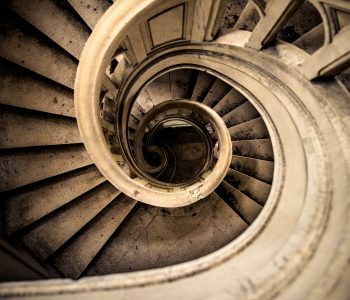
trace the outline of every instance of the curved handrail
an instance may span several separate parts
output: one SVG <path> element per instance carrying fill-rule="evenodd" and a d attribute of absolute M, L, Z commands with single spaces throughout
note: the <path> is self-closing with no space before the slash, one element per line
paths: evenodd
<path fill-rule="evenodd" d="M 143 136 L 146 129 L 149 123 L 160 114 L 163 114 L 170 110 L 172 111 L 175 109 L 184 109 L 204 115 L 204 119 L 210 119 L 206 112 L 207 111 L 202 109 L 208 107 L 203 104 L 191 101 L 184 99 L 179 100 L 171 100 L 165 101 L 152 108 L 144 117 L 141 121 L 136 131 L 134 141 L 134 153 L 136 165 L 133 166 L 137 169 L 137 165 L 141 171 L 149 173 L 155 173 L 161 170 L 164 166 L 165 162 L 161 160 L 161 163 L 157 166 L 153 166 L 148 163 L 144 156 L 143 149 Z M 159 153 L 160 152 L 160 148 L 154 145 L 150 146 L 147 146 L 147 150 Z M 180 118 L 184 120 L 193 126 L 196 126 L 199 130 L 199 126 L 192 121 L 191 118 L 185 118 L 180 116 Z M 172 115 L 165 114 L 164 117 L 165 120 L 176 118 L 179 118 L 176 114 Z M 204 165 L 201 173 L 206 170 L 209 164 L 208 158 Z M 211 151 L 211 144 L 207 144 L 207 148 Z M 163 118 L 158 121 L 158 124 L 163 122 Z M 198 176 L 200 174 L 194 174 L 194 176 Z M 206 141 L 207 140 L 204 135 L 203 137 Z M 130 161 L 133 159 L 129 157 Z M 210 153 L 210 157 L 213 155 Z M 150 149 L 148 148 L 153 147 Z"/>
<path fill-rule="evenodd" d="M 220 145 L 220 154 L 217 162 L 213 169 L 205 174 L 196 182 L 185 187 L 171 188 L 167 187 L 162 188 L 154 186 L 141 177 L 131 178 L 125 173 L 115 160 L 109 149 L 104 137 L 99 118 L 99 98 L 102 79 L 109 61 L 129 30 L 147 16 L 152 9 L 156 9 L 160 1 L 154 0 L 136 0 L 131 10 L 129 5 L 113 5 L 100 20 L 90 37 L 81 56 L 75 83 L 75 106 L 79 129 L 86 148 L 92 159 L 103 175 L 118 189 L 134 199 L 153 205 L 167 207 L 175 207 L 187 205 L 197 201 L 211 193 L 220 183 L 226 174 L 230 164 L 232 152 L 230 135 L 223 120 L 211 109 L 199 103 L 185 104 L 194 107 L 201 107 L 200 110 L 205 113 L 212 122 L 218 134 L 218 141 Z"/>

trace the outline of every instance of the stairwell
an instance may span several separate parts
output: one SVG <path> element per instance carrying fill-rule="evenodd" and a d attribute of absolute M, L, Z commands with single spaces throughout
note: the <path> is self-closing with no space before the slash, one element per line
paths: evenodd
<path fill-rule="evenodd" d="M 112 298 L 118 296 L 157 298 L 167 293 L 174 298 L 183 290 L 192 298 L 224 297 L 253 298 L 308 298 L 346 299 L 349 255 L 347 179 L 349 175 L 349 45 L 350 7 L 346 1 L 240 1 L 198 0 L 178 1 L 136 0 L 132 5 L 126 1 L 37 1 L 5 0 L 1 2 L 0 35 L 0 149 L 1 232 L 0 247 L 1 275 L 0 296 L 23 298 L 93 296 L 98 292 Z"/>

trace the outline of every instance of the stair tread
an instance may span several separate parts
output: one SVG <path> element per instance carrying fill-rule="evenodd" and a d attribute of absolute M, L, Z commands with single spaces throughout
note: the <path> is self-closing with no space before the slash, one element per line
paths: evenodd
<path fill-rule="evenodd" d="M 216 191 L 227 204 L 242 217 L 243 220 L 249 224 L 253 222 L 262 209 L 262 206 L 252 199 L 228 183 L 224 180 L 217 189 Z"/>
<path fill-rule="evenodd" d="M 70 6 L 61 1 L 59 4 L 57 1 L 49 0 L 44 1 L 38 0 L 33 0 L 29 1 L 23 0 L 14 0 L 6 2 L 6 5 L 26 20 L 40 31 L 73 56 L 78 59 L 90 34 L 89 28 L 82 22 L 77 17 L 74 11 L 70 7 Z"/>
<path fill-rule="evenodd" d="M 215 80 L 215 77 L 210 74 L 206 72 L 201 72 L 198 73 L 198 74 L 194 88 L 192 92 L 191 99 L 197 100 L 200 101 L 204 100 L 205 97 L 208 92 L 213 84 Z"/>
<path fill-rule="evenodd" d="M 58 256 L 54 258 L 53 263 L 65 276 L 72 278 L 77 279 L 101 249 L 130 212 L 135 205 L 136 201 L 122 194 L 122 197 L 118 197 L 113 201 L 82 230 L 63 250 Z"/>
<path fill-rule="evenodd" d="M 24 190 L 17 193 L 12 193 L 6 198 L 5 203 L 6 233 L 10 235 L 17 231 L 22 229 L 78 197 L 105 181 L 105 179 L 94 165 L 65 174 L 59 176 L 45 182 L 41 182 L 33 187 Z"/>
<path fill-rule="evenodd" d="M 154 105 L 153 104 L 149 94 L 147 90 L 148 89 L 143 89 L 137 97 L 137 102 L 143 109 L 146 114 L 150 109 L 152 109 Z"/>
<path fill-rule="evenodd" d="M 231 89 L 213 108 L 221 117 L 225 115 L 246 101 L 246 98 L 236 90 L 232 87 Z"/>
<path fill-rule="evenodd" d="M 20 244 L 13 240 L 9 241 L 4 239 L 5 238 L 0 238 L 0 242 L 1 260 L 2 260 L 1 267 L 3 270 L 10 271 L 10 273 L 13 273 L 13 281 L 21 280 L 18 276 L 18 268 L 21 270 L 25 265 L 31 269 L 31 275 L 33 270 L 39 275 L 40 275 L 38 279 L 61 278 L 63 274 L 61 274 L 51 266 L 47 264 L 40 264 L 39 261 Z M 8 259 L 3 256 L 7 253 L 9 253 Z M 6 268 L 6 263 L 9 263 L 9 268 Z M 22 279 L 23 280 L 28 280 L 28 276 Z M 33 279 L 31 276 L 29 278 Z M 18 264 L 18 267 L 15 265 Z"/>
<path fill-rule="evenodd" d="M 267 199 L 271 189 L 271 185 L 264 182 L 260 180 L 240 172 L 232 169 L 229 169 L 226 175 L 224 180 L 252 199 L 261 205 L 264 205 Z"/>
<path fill-rule="evenodd" d="M 265 182 L 271 184 L 273 177 L 274 166 L 274 162 L 241 156 L 233 155 L 232 158 L 230 167 L 240 172 Z"/>
<path fill-rule="evenodd" d="M 169 73 L 166 73 L 147 85 L 147 90 L 151 100 L 154 106 L 155 106 L 165 101 L 171 100 L 170 83 L 170 77 Z"/>
<path fill-rule="evenodd" d="M 120 192 L 113 187 L 109 182 L 103 183 L 93 190 L 75 200 L 59 210 L 50 215 L 50 218 L 42 220 L 21 237 L 21 239 L 26 245 L 40 260 L 44 261 L 61 247 L 91 220 L 117 196 Z"/>
<path fill-rule="evenodd" d="M 195 75 L 195 71 L 191 69 L 179 69 L 171 72 L 170 73 L 170 83 L 171 99 L 187 99 L 191 90 L 192 86 L 193 79 Z"/>
<path fill-rule="evenodd" d="M 1 57 L 41 75 L 59 83 L 72 89 L 74 88 L 74 83 L 77 65 L 77 61 L 64 50 L 60 48 L 42 34 L 42 33 L 22 22 L 10 12 L 4 9 L 1 13 L 0 32 L 0 55 Z"/>
<path fill-rule="evenodd" d="M 260 139 L 269 138 L 269 134 L 266 126 L 264 121 L 261 116 L 256 118 L 228 128 L 228 130 L 230 134 L 232 140 L 245 140 Z"/>
<path fill-rule="evenodd" d="M 225 97 L 232 88 L 232 87 L 220 79 L 216 79 L 207 94 L 202 102 L 204 104 L 210 107 L 214 107 L 217 103 Z"/>
<path fill-rule="evenodd" d="M 273 161 L 274 159 L 272 144 L 270 139 L 254 139 L 252 140 L 246 140 L 232 141 L 232 149 L 233 155 L 237 155 L 241 156 L 254 158 L 264 160 Z"/>
<path fill-rule="evenodd" d="M 260 116 L 259 112 L 255 109 L 253 105 L 248 101 L 246 101 L 236 108 L 222 117 L 223 120 L 227 126 L 227 127 L 231 127 L 238 124 L 243 123 L 256 118 Z"/>
<path fill-rule="evenodd" d="M 196 213 L 195 205 L 193 205 L 195 213 L 189 216 L 181 216 L 169 218 L 165 216 L 160 215 L 155 218 L 148 227 L 148 236 L 149 254 L 149 268 L 170 265 L 194 259 L 203 255 L 209 253 L 226 244 L 243 232 L 247 228 L 247 224 L 223 201 L 214 193 L 213 193 L 201 201 L 207 201 L 211 203 Z M 133 256 L 130 250 L 129 266 Z M 159 248 L 159 243 L 162 243 L 163 247 Z M 215 229 L 219 229 L 216 234 L 214 234 Z M 144 241 L 140 246 L 145 245 Z M 122 264 L 126 263 L 123 260 Z"/>
<path fill-rule="evenodd" d="M 230 207 L 216 192 L 212 192 L 213 196 L 219 198 L 220 200 L 214 212 L 214 222 L 216 226 L 220 228 L 223 232 L 230 235 L 230 241 L 231 241 L 243 232 L 249 225 L 234 211 Z"/>
<path fill-rule="evenodd" d="M 0 191 L 6 191 L 57 175 L 91 164 L 92 162 L 83 145 L 65 145 L 63 146 L 49 146 L 44 149 L 40 148 L 26 149 L 12 149 L 8 151 L 4 151 L 0 152 Z"/>
<path fill-rule="evenodd" d="M 17 109 L 12 107 L 8 107 L 0 105 L 0 122 L 2 125 L 0 128 L 0 149 L 37 146 L 57 145 L 66 144 L 74 144 L 82 142 L 77 124 L 75 119 L 66 117 L 39 112 L 35 112 L 24 109 Z"/>
<path fill-rule="evenodd" d="M 86 0 L 82 1 L 78 0 L 67 0 L 70 4 L 76 11 L 88 26 L 92 29 L 94 28 L 98 21 L 109 7 L 111 6 L 110 2 L 105 0 Z"/>
<path fill-rule="evenodd" d="M 85 274 L 90 276 L 121 272 L 126 272 L 156 268 L 183 262 L 205 255 L 227 244 L 244 231 L 248 225 L 219 197 L 213 193 L 187 208 L 185 214 L 171 213 L 183 208 L 171 209 L 158 209 L 158 213 L 154 212 L 157 208 L 151 208 L 141 204 L 135 208 L 132 218 L 127 218 L 89 267 Z"/>
<path fill-rule="evenodd" d="M 46 276 L 39 271 L 33 272 L 33 268 L 35 271 L 36 269 L 31 267 L 29 263 L 24 263 L 16 257 L 9 251 L 3 250 L 3 247 L 0 247 L 0 252 L 2 263 L 1 261 L 2 274 L 3 272 L 2 278 L 3 282 L 6 280 L 11 281 L 12 284 L 19 281 L 26 281 L 29 277 L 31 281 L 32 280 L 43 280 Z"/>
<path fill-rule="evenodd" d="M 45 112 L 72 117 L 75 117 L 74 108 L 73 91 L 58 84 L 45 79 L 38 75 L 27 70 L 5 61 L 0 61 L 0 85 L 1 85 L 7 88 L 0 88 L 0 103 L 17 107 L 25 108 Z"/>
<path fill-rule="evenodd" d="M 120 269 L 119 264 L 124 258 L 147 229 L 149 225 L 155 217 L 152 213 L 148 212 L 148 206 L 140 204 L 134 207 L 132 216 L 128 216 L 99 253 L 97 257 L 93 260 L 84 273 L 89 276 L 117 273 Z M 139 263 L 136 259 L 135 264 Z"/>

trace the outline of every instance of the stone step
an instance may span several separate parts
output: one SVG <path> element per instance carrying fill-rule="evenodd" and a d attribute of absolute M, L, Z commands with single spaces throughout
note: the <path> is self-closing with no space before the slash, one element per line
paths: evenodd
<path fill-rule="evenodd" d="M 216 79 L 205 97 L 202 103 L 210 107 L 214 107 L 219 101 L 223 99 L 232 88 L 232 87 L 223 81 L 219 79 Z"/>
<path fill-rule="evenodd" d="M 171 100 L 170 81 L 170 77 L 169 73 L 166 73 L 147 85 L 147 90 L 151 100 L 154 106 L 155 106 L 165 101 Z"/>
<path fill-rule="evenodd" d="M 5 3 L 10 9 L 14 11 L 28 22 L 73 56 L 78 59 L 90 34 L 90 30 L 77 16 L 74 10 L 64 1 L 59 2 L 52 0 L 43 1 L 39 0 L 25 1 L 27 0 L 12 0 Z"/>
<path fill-rule="evenodd" d="M 91 160 L 83 145 L 66 145 L 62 146 L 51 146 L 43 148 L 39 147 L 28 149 L 18 149 L 4 150 L 0 152 L 0 191 L 6 191 L 61 174 L 92 164 Z"/>
<path fill-rule="evenodd" d="M 134 251 L 140 253 L 143 249 L 134 249 L 137 242 L 147 229 L 151 222 L 154 220 L 155 216 L 149 212 L 147 206 L 139 202 L 134 208 L 131 215 L 130 213 L 121 225 L 108 241 L 84 272 L 85 275 L 92 276 L 116 273 L 120 271 L 124 265 L 124 260 L 126 266 L 128 262 L 124 259 Z M 147 256 L 142 256 L 139 260 L 135 260 L 128 271 L 132 270 L 139 265 L 143 265 L 144 262 L 140 260 L 142 259 L 147 261 Z"/>
<path fill-rule="evenodd" d="M 271 141 L 270 139 L 257 139 L 253 140 L 248 140 L 232 141 L 232 149 L 233 155 L 236 155 L 248 157 L 265 160 L 272 161 L 273 161 L 274 157 L 273 152 Z"/>
<path fill-rule="evenodd" d="M 4 60 L 0 60 L 0 85 L 7 88 L 0 88 L 0 103 L 12 106 L 18 107 L 71 117 L 75 117 L 74 108 L 74 98 L 72 90 L 49 80 L 30 71 Z"/>
<path fill-rule="evenodd" d="M 233 155 L 231 162 L 231 168 L 245 174 L 270 184 L 272 183 L 274 167 L 274 162 L 252 158 L 245 157 L 241 156 Z"/>
<path fill-rule="evenodd" d="M 225 180 L 227 182 L 250 198 L 254 200 L 258 203 L 263 206 L 267 199 L 271 189 L 271 185 L 252 177 L 235 170 L 229 169 L 226 175 Z"/>
<path fill-rule="evenodd" d="M 6 221 L 6 231 L 7 235 L 11 235 L 17 231 L 22 229 L 78 197 L 105 181 L 105 179 L 94 165 L 63 174 L 30 187 L 10 194 L 5 200 L 4 204 Z"/>
<path fill-rule="evenodd" d="M 190 98 L 190 93 L 192 92 L 193 86 L 197 73 L 195 70 L 189 69 L 180 69 L 170 72 L 170 84 L 171 98 L 172 100 L 179 99 L 186 99 Z"/>
<path fill-rule="evenodd" d="M 219 228 L 221 232 L 230 239 L 226 239 L 226 243 L 230 242 L 242 233 L 248 227 L 248 223 L 234 210 L 214 191 L 209 197 L 214 197 L 220 199 L 215 207 L 213 214 L 214 222 L 215 226 Z M 224 244 L 220 245 L 223 246 Z"/>
<path fill-rule="evenodd" d="M 135 207 L 131 216 L 125 220 L 88 268 L 84 274 L 90 276 L 149 269 L 162 267 L 191 260 L 212 252 L 230 242 L 239 235 L 247 228 L 248 224 L 219 197 L 215 192 L 205 198 L 185 208 L 166 209 L 146 206 L 141 203 Z"/>
<path fill-rule="evenodd" d="M 251 224 L 262 210 L 262 206 L 252 199 L 247 196 L 231 185 L 224 180 L 216 190 L 216 192 L 247 224 Z"/>
<path fill-rule="evenodd" d="M 246 98 L 236 90 L 232 87 L 231 90 L 213 107 L 214 111 L 216 111 L 221 117 L 233 110 L 246 101 Z"/>
<path fill-rule="evenodd" d="M 21 109 L 0 105 L 0 123 L 2 124 L 0 128 L 0 149 L 24 147 L 41 146 L 69 144 L 73 144 L 82 143 L 76 120 L 71 118 L 23 109 Z"/>
<path fill-rule="evenodd" d="M 59 83 L 72 89 L 74 88 L 74 83 L 77 65 L 77 60 L 70 55 L 34 28 L 27 24 L 8 9 L 9 8 L 1 7 L 0 20 L 0 43 L 3 47 L 0 47 L 0 57 L 1 57 L 23 67 Z"/>
<path fill-rule="evenodd" d="M 54 258 L 53 263 L 65 276 L 75 279 L 79 278 L 82 273 L 91 262 L 100 250 L 101 250 L 108 240 L 127 216 L 136 204 L 136 201 L 124 195 L 118 197 L 111 203 L 92 220 L 91 220 L 87 226 L 83 228 L 73 240 L 66 245 L 62 252 L 60 252 L 58 256 Z"/>
<path fill-rule="evenodd" d="M 257 118 L 239 124 L 231 127 L 228 130 L 233 141 L 242 140 L 264 139 L 269 138 L 269 134 L 266 126 L 264 121 L 261 116 Z"/>
<path fill-rule="evenodd" d="M 215 80 L 215 77 L 205 72 L 199 72 L 196 81 L 194 88 L 192 92 L 191 99 L 199 101 L 203 101 L 209 91 Z"/>
<path fill-rule="evenodd" d="M 233 30 L 239 29 L 249 31 L 253 31 L 260 18 L 259 14 L 256 8 L 252 2 L 248 1 L 245 5 L 238 18 L 233 28 Z"/>
<path fill-rule="evenodd" d="M 94 28 L 98 21 L 102 16 L 105 12 L 111 5 L 110 1 L 104 0 L 83 0 L 85 1 L 77 0 L 67 0 L 70 4 L 80 16 L 88 26 L 92 29 Z"/>
<path fill-rule="evenodd" d="M 33 227 L 29 229 L 29 231 L 22 235 L 21 239 L 32 252 L 42 261 L 46 260 L 61 247 L 89 222 L 112 201 L 115 199 L 120 192 L 113 187 L 110 183 L 105 182 L 89 192 L 78 198 L 74 201 L 54 212 L 47 218 L 41 220 Z"/>
<path fill-rule="evenodd" d="M 247 101 L 242 104 L 224 116 L 222 118 L 228 128 L 248 121 L 254 119 L 261 116 L 260 115 L 259 113 L 249 101 Z"/>

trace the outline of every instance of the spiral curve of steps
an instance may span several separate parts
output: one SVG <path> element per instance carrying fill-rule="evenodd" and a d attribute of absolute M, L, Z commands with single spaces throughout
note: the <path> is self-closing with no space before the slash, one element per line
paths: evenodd
<path fill-rule="evenodd" d="M 187 209 L 192 214 L 173 211 L 153 212 L 155 220 L 145 220 L 143 224 L 136 226 L 131 218 L 149 219 L 149 209 L 122 194 L 106 181 L 96 168 L 85 151 L 74 119 L 73 96 L 72 88 L 77 60 L 89 33 L 89 20 L 85 24 L 78 18 L 74 3 L 61 6 L 54 2 L 47 4 L 52 14 L 57 13 L 57 23 L 62 17 L 71 27 L 71 40 L 44 29 L 46 20 L 35 19 L 40 13 L 33 2 L 30 11 L 23 1 L 11 1 L 7 4 L 17 15 L 3 6 L 4 24 L 12 29 L 3 38 L 3 43 L 8 45 L 2 54 L 3 93 L 2 98 L 2 122 L 5 126 L 2 136 L 2 173 L 7 175 L 2 182 L 2 191 L 7 192 L 5 206 L 6 234 L 20 240 L 41 262 L 50 262 L 65 276 L 79 278 L 84 271 L 89 275 L 121 272 L 162 266 L 187 260 L 214 250 L 232 240 L 247 228 L 260 212 L 268 196 L 273 175 L 273 152 L 267 129 L 258 112 L 241 94 L 219 79 L 200 71 L 180 70 L 166 75 L 168 81 L 162 77 L 152 83 L 142 92 L 148 94 L 148 102 L 142 99 L 135 105 L 141 108 L 139 116 L 131 113 L 130 118 L 138 121 L 147 108 L 168 99 L 186 98 L 198 101 L 210 106 L 223 118 L 231 134 L 233 153 L 231 167 L 220 187 L 201 204 L 205 209 L 198 211 L 193 207 Z M 167 226 L 167 214 L 172 214 L 173 229 L 169 236 L 161 238 L 172 243 L 165 258 L 160 254 L 165 250 L 160 247 L 152 252 L 159 252 L 159 258 L 142 261 L 145 249 L 153 242 L 135 238 L 136 245 L 129 246 L 142 248 L 139 252 L 125 246 L 117 256 L 135 256 L 126 259 L 112 270 L 105 266 L 109 249 L 105 244 L 110 239 L 109 248 L 124 243 L 115 236 L 128 234 L 134 236 L 137 231 L 161 222 L 159 226 Z M 46 69 L 35 56 L 36 43 L 41 43 L 45 63 L 57 69 L 57 73 Z M 174 255 L 182 242 L 198 243 L 181 255 Z M 176 241 L 176 237 L 183 229 L 193 236 L 199 233 L 198 242 L 188 238 Z M 199 234 L 205 229 L 214 231 L 214 238 L 209 238 L 210 246 L 206 247 L 200 239 L 209 239 Z M 176 145 L 183 149 L 180 158 L 191 148 L 191 144 L 180 139 Z M 11 51 L 10 43 L 19 40 L 17 54 Z M 188 228 L 181 228 L 183 219 L 190 215 L 194 220 L 189 217 Z M 28 47 L 32 47 L 32 56 L 27 59 L 24 55 Z M 183 173 L 189 172 L 187 159 L 182 165 Z M 212 217 L 222 215 L 222 221 L 213 221 Z M 101 263 L 92 261 L 99 252 Z M 112 257 L 108 263 L 118 262 L 118 257 Z M 189 231 L 194 223 L 197 229 Z M 139 264 L 133 266 L 135 259 Z M 91 270 L 85 271 L 89 265 Z M 175 175 L 181 177 L 181 172 Z"/>
<path fill-rule="evenodd" d="M 95 155 L 87 152 L 76 118 L 74 92 L 78 64 L 83 49 L 98 21 L 110 6 L 118 6 L 111 1 L 40 1 L 6 0 L 1 2 L 0 55 L 0 119 L 0 182 L 2 221 L 1 249 L 22 261 L 28 270 L 20 274 L 12 273 L 4 277 L 4 281 L 32 279 L 68 278 L 75 279 L 85 277 L 156 269 L 196 260 L 227 246 L 234 240 L 245 241 L 244 233 L 268 222 L 269 216 L 263 214 L 265 204 L 273 219 L 285 177 L 289 180 L 294 170 L 286 175 L 281 171 L 287 156 L 294 151 L 303 152 L 295 133 L 301 128 L 291 129 L 290 148 L 286 150 L 278 144 L 288 130 L 284 128 L 277 135 L 275 129 L 285 116 L 287 125 L 294 123 L 281 110 L 281 119 L 273 122 L 250 93 L 227 74 L 239 68 L 234 62 L 217 72 L 210 63 L 228 60 L 230 47 L 249 46 L 239 59 L 247 61 L 255 42 L 246 35 L 258 27 L 269 6 L 261 8 L 258 4 L 266 1 L 241 1 L 234 29 L 241 30 L 235 35 L 224 26 L 233 4 L 225 1 L 216 7 L 220 21 L 212 21 L 212 27 L 216 29 L 216 35 L 210 39 L 203 38 L 190 46 L 187 42 L 161 47 L 143 60 L 137 61 L 144 54 L 128 44 L 135 40 L 135 32 L 125 39 L 108 64 L 102 83 L 108 90 L 101 91 L 102 105 L 99 117 L 111 152 L 118 159 L 124 152 L 114 148 L 115 136 L 108 136 L 109 132 L 115 132 L 116 95 L 121 91 L 133 100 L 125 117 L 127 128 L 123 128 L 129 140 L 130 153 L 134 153 L 134 139 L 140 125 L 150 112 L 165 101 L 192 101 L 206 105 L 222 119 L 231 138 L 232 155 L 228 170 L 223 179 L 210 194 L 187 206 L 171 207 L 157 207 L 125 194 L 105 178 L 103 170 L 99 170 Z M 208 157 L 203 142 L 192 126 L 171 120 L 168 125 L 148 126 L 146 132 L 153 132 L 153 140 L 166 147 L 172 155 L 167 169 L 156 177 L 171 186 L 196 178 L 206 159 L 215 165 L 215 145 Z M 285 49 L 292 47 L 293 58 L 303 60 L 305 52 L 313 55 L 322 32 L 318 18 L 303 35 L 292 38 L 280 30 L 279 37 L 286 41 L 266 50 L 266 61 L 280 59 L 281 63 L 294 68 Z M 336 93 L 340 84 L 339 99 L 348 94 L 346 73 L 342 73 L 331 87 Z M 304 138 L 307 150 L 317 148 L 318 140 Z M 271 91 L 283 99 L 286 88 L 281 92 L 271 83 Z M 309 188 L 296 184 L 295 188 L 300 194 L 309 192 Z M 176 66 L 163 72 L 160 60 Z M 321 161 L 314 169 L 323 171 L 329 166 Z M 183 13 L 191 13 L 192 5 L 186 4 Z M 295 168 L 306 159 L 296 157 Z M 269 95 L 264 90 L 261 97 L 268 100 Z M 325 89 L 310 86 L 321 94 Z M 295 207 L 301 210 L 303 205 L 296 201 Z M 196 121 L 194 113 L 187 118 Z M 286 86 L 295 84 L 291 78 Z M 183 112 L 177 111 L 174 120 Z M 133 79 L 136 83 L 133 91 Z"/>

